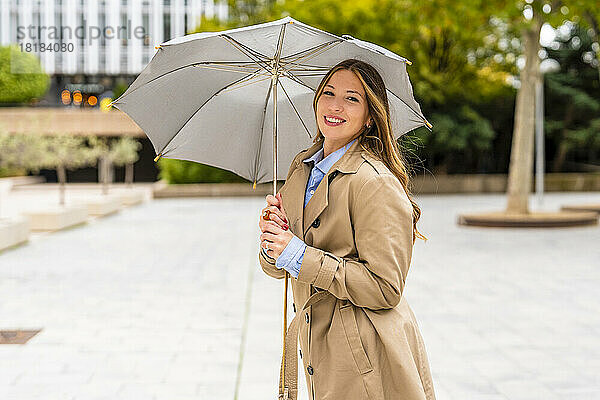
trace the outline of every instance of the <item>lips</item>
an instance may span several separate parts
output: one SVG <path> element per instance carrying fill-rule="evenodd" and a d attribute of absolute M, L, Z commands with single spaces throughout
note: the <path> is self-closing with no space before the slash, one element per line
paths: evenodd
<path fill-rule="evenodd" d="M 323 117 L 325 124 L 329 126 L 338 126 L 346 122 L 344 119 L 337 117 L 328 115 Z M 327 118 L 334 119 L 335 119 L 342 122 L 331 122 L 327 120 Z"/>

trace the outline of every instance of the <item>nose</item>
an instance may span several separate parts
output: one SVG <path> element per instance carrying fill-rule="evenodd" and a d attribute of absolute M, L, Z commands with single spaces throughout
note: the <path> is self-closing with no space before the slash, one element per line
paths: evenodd
<path fill-rule="evenodd" d="M 333 111 L 335 111 L 337 112 L 342 110 L 343 108 L 342 102 L 336 97 L 329 102 L 329 104 L 328 108 Z"/>

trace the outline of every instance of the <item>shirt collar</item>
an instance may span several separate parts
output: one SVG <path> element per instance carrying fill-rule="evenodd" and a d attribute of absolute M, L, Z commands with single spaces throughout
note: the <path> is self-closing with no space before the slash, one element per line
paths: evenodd
<path fill-rule="evenodd" d="M 325 175 L 333 165 L 338 161 L 357 138 L 356 138 L 344 146 L 337 150 L 333 152 L 323 159 L 324 151 L 323 146 L 312 156 L 302 161 L 306 163 L 315 162 L 317 168 Z"/>

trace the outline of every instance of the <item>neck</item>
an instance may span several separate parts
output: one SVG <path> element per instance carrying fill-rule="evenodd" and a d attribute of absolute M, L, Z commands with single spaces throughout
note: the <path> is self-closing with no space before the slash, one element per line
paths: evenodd
<path fill-rule="evenodd" d="M 323 149 L 324 151 L 323 158 L 325 158 L 332 153 L 346 145 L 354 139 L 354 137 L 349 139 L 350 140 L 339 140 L 337 141 L 329 139 L 326 136 L 323 143 Z"/>

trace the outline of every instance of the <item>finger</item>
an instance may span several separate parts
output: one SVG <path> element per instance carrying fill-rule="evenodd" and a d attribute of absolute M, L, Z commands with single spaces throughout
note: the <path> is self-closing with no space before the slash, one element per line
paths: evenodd
<path fill-rule="evenodd" d="M 278 222 L 272 220 L 268 220 L 268 221 L 261 218 L 259 222 L 259 227 L 261 231 L 262 232 L 269 231 L 273 231 L 273 229 L 269 229 L 269 226 L 275 225 L 275 226 L 279 227 L 279 229 L 283 231 L 287 231 L 289 229 L 289 225 Z"/>
<path fill-rule="evenodd" d="M 285 231 L 283 228 L 276 223 L 272 221 L 266 221 L 266 224 L 264 228 L 263 233 L 279 234 Z"/>
<path fill-rule="evenodd" d="M 281 210 L 275 206 L 268 206 L 267 208 L 270 212 L 271 210 L 271 215 L 268 217 L 272 218 L 274 214 L 280 218 L 280 219 L 286 223 L 287 223 L 287 218 L 286 218 Z"/>
<path fill-rule="evenodd" d="M 277 235 L 269 232 L 265 232 L 261 234 L 260 237 L 261 242 L 263 241 L 267 241 L 271 243 L 275 243 L 274 242 L 277 237 Z"/>
<path fill-rule="evenodd" d="M 276 214 L 270 214 L 270 220 L 277 223 L 282 229 L 287 230 L 289 227 L 287 220 L 281 219 L 283 218 Z"/>
<path fill-rule="evenodd" d="M 272 195 L 267 195 L 266 198 L 267 203 L 270 205 L 279 206 L 280 204 L 280 200 Z"/>

